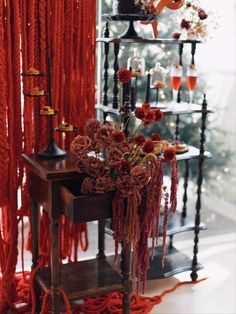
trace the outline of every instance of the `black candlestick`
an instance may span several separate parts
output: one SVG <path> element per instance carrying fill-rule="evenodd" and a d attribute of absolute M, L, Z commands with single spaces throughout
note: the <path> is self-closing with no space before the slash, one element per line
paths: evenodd
<path fill-rule="evenodd" d="M 38 153 L 39 158 L 44 159 L 50 159 L 61 158 L 66 157 L 67 153 L 63 150 L 59 148 L 55 142 L 53 134 L 54 129 L 53 126 L 53 122 L 52 117 L 54 116 L 49 116 L 49 140 L 47 148 L 46 148 Z M 47 64 L 48 84 L 48 102 L 50 107 L 52 107 L 52 102 L 51 83 L 51 61 L 49 57 L 47 60 Z"/>

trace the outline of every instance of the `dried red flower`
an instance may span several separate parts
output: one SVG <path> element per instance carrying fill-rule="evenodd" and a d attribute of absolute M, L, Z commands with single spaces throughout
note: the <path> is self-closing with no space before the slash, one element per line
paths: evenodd
<path fill-rule="evenodd" d="M 155 143 L 151 140 L 146 140 L 143 146 L 143 152 L 148 154 L 154 152 L 155 148 Z"/>
<path fill-rule="evenodd" d="M 145 118 L 144 121 L 144 125 L 147 126 L 151 125 L 155 120 L 155 114 L 154 110 L 146 110 Z"/>
<path fill-rule="evenodd" d="M 173 160 L 176 154 L 174 148 L 169 148 L 164 151 L 164 155 L 165 161 L 169 161 Z"/>
<path fill-rule="evenodd" d="M 123 158 L 123 153 L 117 148 L 112 148 L 108 151 L 107 155 L 107 159 L 108 163 L 109 164 L 113 167 L 117 167 L 119 166 L 121 161 Z"/>
<path fill-rule="evenodd" d="M 145 109 L 141 108 L 137 108 L 135 111 L 135 114 L 136 118 L 141 119 L 139 120 L 143 120 L 145 117 L 146 113 Z"/>
<path fill-rule="evenodd" d="M 161 141 L 162 139 L 161 135 L 157 133 L 153 133 L 151 137 L 153 141 Z"/>
<path fill-rule="evenodd" d="M 199 9 L 198 14 L 198 18 L 199 16 L 200 20 L 204 20 L 208 18 L 208 14 L 202 9 Z"/>
<path fill-rule="evenodd" d="M 118 77 L 120 82 L 124 84 L 128 83 L 131 80 L 132 76 L 131 72 L 125 68 L 123 68 L 119 70 L 118 73 Z"/>
<path fill-rule="evenodd" d="M 176 32 L 172 34 L 172 38 L 178 40 L 180 38 L 181 34 L 181 33 Z"/>
<path fill-rule="evenodd" d="M 119 167 L 120 172 L 124 174 L 129 174 L 131 170 L 131 163 L 127 160 L 122 160 Z"/>
<path fill-rule="evenodd" d="M 190 28 L 190 22 L 184 19 L 182 19 L 181 24 L 181 28 L 184 29 L 189 30 Z"/>
<path fill-rule="evenodd" d="M 134 143 L 139 146 L 142 146 L 145 141 L 145 137 L 141 134 L 139 135 L 134 138 Z"/>
<path fill-rule="evenodd" d="M 163 116 L 163 112 L 159 109 L 155 109 L 154 112 L 154 121 L 156 122 L 160 122 L 162 120 Z"/>
<path fill-rule="evenodd" d="M 150 103 L 145 102 L 142 104 L 142 108 L 147 110 L 151 109 L 151 107 Z"/>
<path fill-rule="evenodd" d="M 114 132 L 113 132 L 111 136 L 113 141 L 118 142 L 116 143 L 120 143 L 124 141 L 125 139 L 125 135 L 123 131 L 116 131 Z"/>

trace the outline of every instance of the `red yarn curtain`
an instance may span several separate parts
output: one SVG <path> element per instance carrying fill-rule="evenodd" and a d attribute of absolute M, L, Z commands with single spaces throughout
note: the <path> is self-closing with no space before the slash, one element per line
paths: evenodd
<path fill-rule="evenodd" d="M 24 228 L 23 217 L 29 214 L 29 201 L 27 189 L 27 175 L 23 166 L 21 155 L 25 152 L 29 153 L 44 148 L 47 141 L 47 127 L 46 120 L 38 115 L 40 108 L 47 103 L 45 98 L 36 99 L 22 97 L 22 89 L 26 92 L 32 87 L 41 86 L 46 90 L 46 79 L 28 78 L 21 79 L 20 73 L 32 67 L 44 72 L 46 71 L 46 58 L 50 57 L 52 61 L 52 75 L 53 107 L 60 110 L 60 114 L 54 124 L 58 124 L 63 120 L 77 126 L 81 133 L 85 121 L 94 116 L 95 80 L 95 49 L 96 17 L 96 2 L 92 0 L 0 0 L 0 180 L 0 268 L 1 272 L 0 283 L 0 313 L 7 313 L 7 308 L 13 308 L 14 313 L 20 311 L 15 309 L 14 304 L 18 299 L 15 276 L 18 254 L 17 243 L 19 231 Z M 60 222 L 62 230 L 61 240 L 62 244 L 61 257 L 70 259 L 73 245 L 75 250 L 78 246 L 80 232 L 86 232 L 86 225 L 71 226 L 64 216 Z M 57 142 L 68 150 L 71 138 L 57 135 Z M 43 213 L 40 229 L 47 235 L 49 222 L 47 215 Z M 47 255 L 44 262 L 48 261 L 49 243 L 40 248 Z M 78 259 L 75 253 L 73 258 Z"/>

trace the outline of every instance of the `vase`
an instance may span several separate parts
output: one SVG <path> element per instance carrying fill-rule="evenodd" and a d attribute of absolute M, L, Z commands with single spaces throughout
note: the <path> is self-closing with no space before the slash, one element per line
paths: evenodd
<path fill-rule="evenodd" d="M 138 14 L 143 15 L 144 13 L 140 5 L 136 5 L 134 4 L 134 0 L 113 0 L 113 14 Z"/>

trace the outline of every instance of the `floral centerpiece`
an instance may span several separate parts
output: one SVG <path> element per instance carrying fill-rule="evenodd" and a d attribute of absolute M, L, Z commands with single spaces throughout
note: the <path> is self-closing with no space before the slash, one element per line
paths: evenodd
<path fill-rule="evenodd" d="M 176 209 L 176 201 L 177 177 L 175 151 L 169 147 L 167 142 L 163 140 L 159 134 L 152 134 L 152 139 L 145 139 L 143 135 L 139 133 L 142 128 L 148 127 L 154 123 L 158 123 L 162 120 L 163 114 L 159 109 L 151 109 L 147 102 L 135 110 L 135 116 L 141 123 L 127 135 L 124 131 L 126 127 L 121 118 L 117 125 L 107 122 L 103 123 L 94 119 L 87 122 L 85 128 L 85 135 L 78 135 L 71 144 L 71 151 L 78 157 L 78 171 L 87 175 L 82 184 L 81 193 L 89 195 L 114 192 L 112 205 L 113 209 L 113 225 L 115 245 L 115 254 L 117 258 L 119 242 L 131 243 L 133 250 L 133 275 L 145 281 L 147 269 L 149 268 L 149 256 L 148 239 L 152 236 L 153 246 L 157 243 L 159 232 L 159 223 L 161 211 L 161 203 L 164 196 L 163 258 L 164 261 L 168 216 L 170 209 L 173 213 Z M 172 181 L 170 194 L 163 185 L 164 165 L 172 161 Z M 119 73 L 120 80 L 127 83 L 130 76 L 129 71 L 122 69 Z"/>
<path fill-rule="evenodd" d="M 180 32 L 176 32 L 172 35 L 174 39 L 180 39 L 178 38 L 184 39 L 185 33 L 186 35 L 188 40 L 198 40 L 203 39 L 207 37 L 207 26 L 206 19 L 208 19 L 208 15 L 205 10 L 201 7 L 199 1 L 197 0 L 189 0 L 191 1 L 187 1 L 185 5 L 183 10 L 181 19 L 180 24 L 181 31 Z"/>

